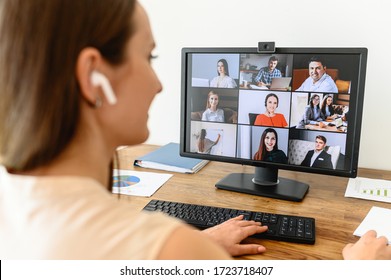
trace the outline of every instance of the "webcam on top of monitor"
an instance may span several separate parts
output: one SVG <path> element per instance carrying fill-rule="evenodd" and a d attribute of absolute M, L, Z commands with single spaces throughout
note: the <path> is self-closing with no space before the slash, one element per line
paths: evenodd
<path fill-rule="evenodd" d="M 258 42 L 258 46 L 257 51 L 259 53 L 274 53 L 275 51 L 275 42 Z"/>

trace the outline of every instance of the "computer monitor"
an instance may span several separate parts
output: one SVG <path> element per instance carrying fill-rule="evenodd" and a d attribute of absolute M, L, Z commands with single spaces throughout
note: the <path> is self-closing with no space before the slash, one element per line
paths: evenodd
<path fill-rule="evenodd" d="M 181 110 L 181 128 L 180 151 L 181 156 L 255 166 L 255 174 L 233 173 L 216 183 L 217 188 L 294 201 L 301 201 L 310 187 L 305 183 L 278 177 L 278 169 L 356 178 L 357 174 L 367 55 L 367 48 L 276 48 L 274 53 L 259 53 L 257 48 L 183 48 L 182 53 Z M 277 83 L 279 87 L 272 87 Z M 203 83 L 197 81 L 209 81 Z"/>

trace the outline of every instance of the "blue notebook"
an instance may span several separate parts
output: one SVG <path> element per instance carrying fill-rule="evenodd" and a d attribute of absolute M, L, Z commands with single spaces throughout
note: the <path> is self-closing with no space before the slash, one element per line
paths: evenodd
<path fill-rule="evenodd" d="M 179 143 L 169 143 L 145 155 L 138 158 L 134 161 L 134 165 L 140 167 L 156 169 L 169 171 L 173 172 L 188 173 L 196 173 L 204 166 L 210 161 L 192 158 L 184 157 L 180 156 L 179 151 Z"/>

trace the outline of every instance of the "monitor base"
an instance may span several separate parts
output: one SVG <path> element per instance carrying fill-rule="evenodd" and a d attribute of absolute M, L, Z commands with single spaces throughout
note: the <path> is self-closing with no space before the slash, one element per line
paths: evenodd
<path fill-rule="evenodd" d="M 261 185 L 253 183 L 254 174 L 236 173 L 232 173 L 215 184 L 216 188 L 220 189 L 233 191 L 251 194 L 261 196 L 274 198 L 279 199 L 300 202 L 304 197 L 309 189 L 309 185 L 301 182 L 285 178 L 278 177 L 278 182 L 272 185 Z"/>

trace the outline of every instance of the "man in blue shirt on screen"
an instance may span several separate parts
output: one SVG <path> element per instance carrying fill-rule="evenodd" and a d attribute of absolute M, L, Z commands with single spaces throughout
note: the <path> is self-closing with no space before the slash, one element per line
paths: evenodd
<path fill-rule="evenodd" d="M 321 92 L 334 93 L 338 93 L 338 89 L 334 81 L 331 76 L 326 73 L 326 67 L 323 60 L 317 57 L 312 57 L 309 62 L 309 76 L 297 90 L 298 91 Z"/>
<path fill-rule="evenodd" d="M 278 69 L 276 67 L 278 63 L 278 58 L 272 55 L 269 59 L 268 66 L 261 68 L 257 75 L 254 79 L 255 84 L 259 86 L 264 86 L 269 87 L 272 81 L 272 78 L 278 78 L 282 77 L 281 71 Z"/>

